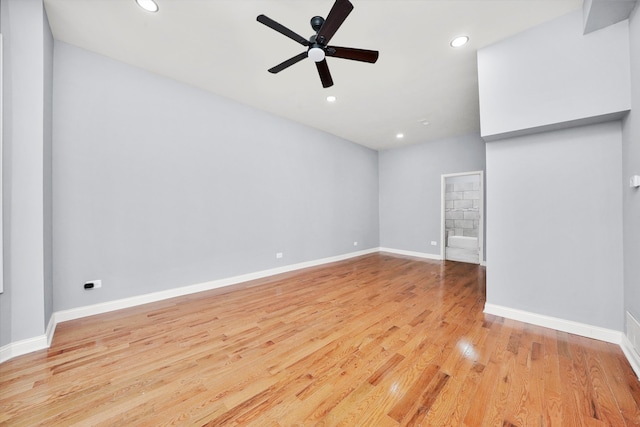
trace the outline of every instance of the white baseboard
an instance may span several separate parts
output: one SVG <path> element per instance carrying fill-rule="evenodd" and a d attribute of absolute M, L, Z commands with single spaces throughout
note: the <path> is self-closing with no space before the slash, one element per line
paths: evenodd
<path fill-rule="evenodd" d="M 384 247 L 380 247 L 379 250 L 381 252 L 385 252 L 400 255 L 415 257 L 427 259 L 443 261 L 443 257 L 439 254 L 435 254 L 412 251 L 403 250 Z M 480 261 L 480 265 L 486 267 L 486 261 Z"/>
<path fill-rule="evenodd" d="M 529 312 L 488 303 L 485 303 L 484 313 L 490 314 L 515 320 L 535 325 L 549 328 L 603 341 L 620 345 L 624 335 L 622 332 L 577 322 L 553 317 Z"/>
<path fill-rule="evenodd" d="M 56 324 L 62 322 L 113 311 L 191 294 L 215 289 L 297 270 L 344 260 L 355 257 L 378 252 L 378 248 L 371 249 L 305 262 L 222 279 L 146 294 L 112 301 L 55 312 L 53 317 Z"/>
<path fill-rule="evenodd" d="M 10 343 L 0 348 L 0 364 L 12 358 L 27 354 L 36 351 L 49 348 L 54 334 L 56 324 L 54 318 L 54 314 L 51 317 L 44 335 L 39 336 L 15 342 Z"/>
<path fill-rule="evenodd" d="M 206 282 L 128 298 L 55 312 L 52 315 L 44 335 L 21 341 L 11 343 L 0 348 L 0 363 L 15 357 L 39 350 L 48 348 L 51 344 L 57 324 L 62 322 L 104 313 L 168 299 L 223 287 L 293 271 L 344 260 L 360 256 L 380 252 L 378 247 L 369 249 L 285 266 L 237 276 L 223 279 Z"/>
<path fill-rule="evenodd" d="M 428 259 L 435 260 L 442 260 L 442 257 L 438 254 L 434 254 L 426 253 L 411 251 L 396 249 L 381 247 L 379 249 L 380 252 L 385 252 L 400 255 L 415 257 Z"/>
<path fill-rule="evenodd" d="M 49 347 L 52 341 L 55 330 L 58 323 L 126 308 L 219 288 L 288 272 L 344 260 L 373 253 L 382 252 L 435 260 L 443 260 L 440 255 L 380 247 L 276 268 L 167 290 L 98 304 L 60 311 L 53 313 L 44 335 L 8 344 L 0 348 L 0 363 L 12 358 Z M 640 372 L 640 362 L 630 344 L 625 348 L 624 334 L 621 332 L 509 308 L 487 303 L 483 312 L 512 319 L 621 345 L 635 372 Z M 629 354 L 636 356 L 634 360 Z"/>
<path fill-rule="evenodd" d="M 640 380 L 640 356 L 634 349 L 632 344 L 626 336 L 627 335 L 623 335 L 622 341 L 620 345 L 621 348 L 632 368 L 639 380 Z"/>
<path fill-rule="evenodd" d="M 48 348 L 47 337 L 44 335 L 35 337 L 10 343 L 0 348 L 0 364 L 12 358 Z"/>

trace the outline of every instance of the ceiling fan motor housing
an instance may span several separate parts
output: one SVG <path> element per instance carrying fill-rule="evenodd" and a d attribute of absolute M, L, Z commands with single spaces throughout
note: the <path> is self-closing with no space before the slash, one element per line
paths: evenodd
<path fill-rule="evenodd" d="M 325 21 L 321 16 L 315 16 L 311 18 L 310 22 L 313 29 L 316 33 L 320 30 Z"/>

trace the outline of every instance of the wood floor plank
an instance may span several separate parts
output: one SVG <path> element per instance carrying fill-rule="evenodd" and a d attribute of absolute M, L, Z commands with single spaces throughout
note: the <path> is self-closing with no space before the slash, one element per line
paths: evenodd
<path fill-rule="evenodd" d="M 498 375 L 498 380 L 490 394 L 490 398 L 485 409 L 485 415 L 483 421 L 483 425 L 499 425 L 504 424 L 504 414 L 508 396 L 511 391 L 513 382 L 513 378 L 516 374 L 516 362 L 515 357 L 509 356 L 501 363 Z"/>
<path fill-rule="evenodd" d="M 468 372 L 466 369 L 456 374 L 460 377 L 466 373 L 458 394 L 455 397 L 453 402 L 446 413 L 442 414 L 442 422 L 431 425 L 452 426 L 460 426 L 479 425 L 478 423 L 482 418 L 483 411 L 481 408 L 471 409 L 472 402 L 477 401 L 477 390 L 484 373 L 485 366 L 476 362 L 463 365 L 468 367 Z M 467 421 L 465 423 L 465 417 L 467 417 Z"/>
<path fill-rule="evenodd" d="M 590 379 L 593 389 L 593 395 L 597 407 L 598 419 L 610 425 L 626 425 L 626 422 L 618 405 L 618 400 L 615 396 L 610 387 L 610 382 L 614 380 L 613 376 L 607 378 L 603 367 L 597 352 L 587 351 L 583 348 L 586 362 L 588 366 Z"/>
<path fill-rule="evenodd" d="M 449 357 L 440 369 L 451 377 L 424 418 L 422 425 L 444 426 L 449 425 L 461 425 L 460 414 L 468 408 L 462 407 L 457 411 L 453 412 L 459 400 L 467 391 L 472 395 L 475 391 L 473 384 L 478 385 L 471 381 L 467 384 L 468 377 L 473 376 L 475 380 L 483 370 L 479 368 L 477 361 L 478 355 L 475 349 L 481 346 L 488 333 L 482 322 L 475 322 L 475 327 L 456 343 L 456 351 L 451 351 Z M 462 397 L 462 401 L 467 400 Z"/>
<path fill-rule="evenodd" d="M 535 337 L 530 344 L 529 361 L 530 359 L 528 380 L 530 385 L 529 400 L 526 405 L 530 408 L 527 412 L 527 420 L 526 425 L 537 425 L 544 426 L 545 422 L 544 409 L 545 395 L 543 347 L 541 337 Z"/>
<path fill-rule="evenodd" d="M 573 361 L 566 333 L 558 332 L 557 337 L 559 359 L 559 371 L 561 379 L 561 387 L 563 411 L 563 421 L 564 425 L 587 425 L 595 421 L 595 411 L 589 411 L 592 406 L 590 402 L 590 391 L 585 391 L 586 383 L 584 373 L 579 373 Z M 583 411 L 586 407 L 587 411 Z"/>
<path fill-rule="evenodd" d="M 500 380 L 501 365 L 491 362 L 486 366 L 480 365 L 482 369 L 475 391 L 467 405 L 467 410 L 462 421 L 462 425 L 469 427 L 482 426 L 490 402 L 496 385 Z"/>
<path fill-rule="evenodd" d="M 425 260 L 381 253 L 366 256 L 59 324 L 51 348 L 0 363 L 0 425 L 15 426 L 59 425 L 132 426 L 188 425 L 199 426 L 450 426 L 640 426 L 640 385 L 619 347 L 482 313 L 485 301 L 485 268 L 476 265 Z"/>
<path fill-rule="evenodd" d="M 510 377 L 512 382 L 505 408 L 503 419 L 506 424 L 517 426 L 520 425 L 528 425 L 529 412 L 531 409 L 531 390 L 534 385 L 529 375 L 512 375 Z M 516 368 L 526 373 L 531 367 L 531 354 L 529 346 L 532 345 L 532 340 L 523 334 L 518 339 L 518 347 L 515 352 L 516 358 Z"/>
<path fill-rule="evenodd" d="M 561 427 L 563 420 L 562 390 L 559 361 L 557 355 L 557 342 L 552 334 L 543 332 L 543 359 L 544 361 L 543 368 L 544 414 L 545 426 L 550 427 Z"/>

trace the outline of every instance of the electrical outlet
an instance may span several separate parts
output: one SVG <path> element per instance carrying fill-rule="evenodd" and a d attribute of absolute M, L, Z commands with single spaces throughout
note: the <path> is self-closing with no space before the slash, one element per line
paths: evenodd
<path fill-rule="evenodd" d="M 102 281 L 100 280 L 94 280 L 86 282 L 85 281 L 84 288 L 85 290 L 89 290 L 99 288 L 101 288 L 102 284 Z"/>
<path fill-rule="evenodd" d="M 277 252 L 276 255 L 276 259 L 280 259 L 283 258 L 283 253 L 281 252 Z"/>
<path fill-rule="evenodd" d="M 431 245 L 433 246 L 437 246 L 437 241 L 431 241 Z"/>
<path fill-rule="evenodd" d="M 356 241 L 354 241 L 353 244 L 353 246 L 358 246 L 358 242 Z"/>

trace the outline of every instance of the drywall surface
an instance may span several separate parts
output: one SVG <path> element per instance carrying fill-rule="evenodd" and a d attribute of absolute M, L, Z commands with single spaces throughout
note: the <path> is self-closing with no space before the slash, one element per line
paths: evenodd
<path fill-rule="evenodd" d="M 4 293 L 0 295 L 0 346 L 42 335 L 45 329 L 44 288 L 44 179 L 43 164 L 44 104 L 43 95 L 46 76 L 44 69 L 45 46 L 43 32 L 43 6 L 41 0 L 3 0 L 0 4 L 1 9 L 2 33 L 4 38 L 3 71 L 3 198 Z"/>
<path fill-rule="evenodd" d="M 631 89 L 632 102 L 635 107 L 628 115 L 623 123 L 622 168 L 623 207 L 624 225 L 624 271 L 625 293 L 625 307 L 636 319 L 640 319 L 640 261 L 640 210 L 640 188 L 629 188 L 629 178 L 633 175 L 640 175 L 640 5 L 636 7 L 630 19 L 630 45 L 632 82 Z"/>
<path fill-rule="evenodd" d="M 378 247 L 378 152 L 274 116 L 78 48 L 56 41 L 54 71 L 54 204 L 54 307 L 56 311 L 179 287 L 347 253 Z M 82 290 L 84 281 L 102 279 L 102 288 L 89 291 Z"/>
<path fill-rule="evenodd" d="M 487 144 L 487 265 L 487 303 L 619 331 L 623 329 L 621 146 L 621 125 L 618 121 L 496 141 Z"/>
<path fill-rule="evenodd" d="M 485 170 L 485 142 L 476 134 L 467 135 L 414 145 L 379 152 L 380 198 L 380 247 L 418 252 L 439 256 L 441 249 L 441 175 Z M 436 241 L 439 245 L 431 246 L 430 241 Z"/>
<path fill-rule="evenodd" d="M 613 117 L 621 118 L 621 113 L 630 110 L 629 37 L 628 20 L 583 36 L 582 11 L 577 11 L 482 49 L 478 53 L 481 135 L 487 140 L 550 129 L 573 126 L 577 124 L 609 120 Z"/>

